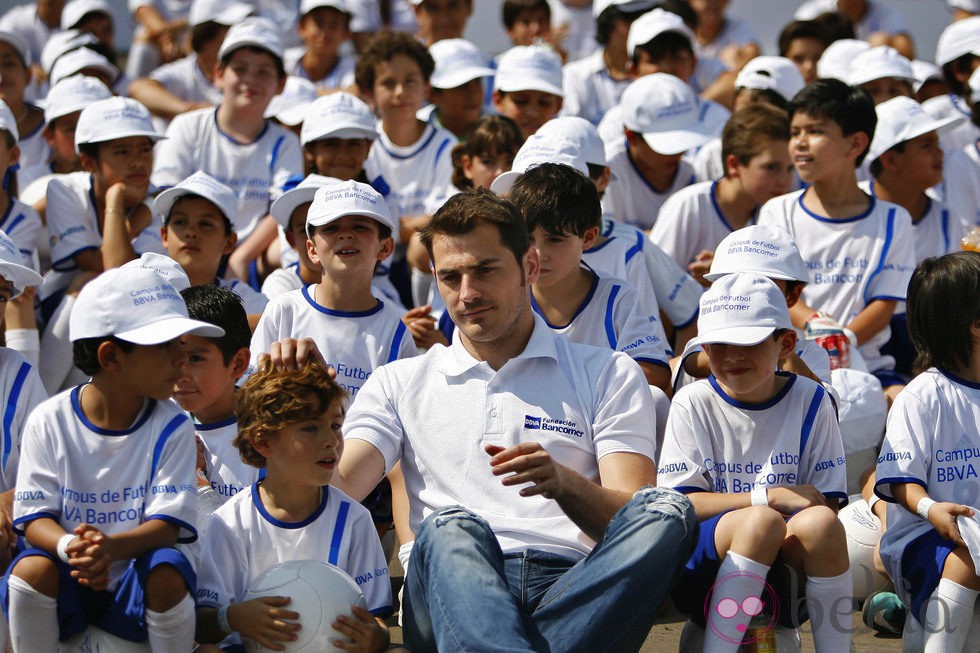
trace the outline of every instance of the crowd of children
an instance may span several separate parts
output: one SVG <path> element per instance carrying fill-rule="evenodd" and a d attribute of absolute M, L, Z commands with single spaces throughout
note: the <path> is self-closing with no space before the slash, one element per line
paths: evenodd
<path fill-rule="evenodd" d="M 817 651 L 844 651 L 852 640 L 852 578 L 843 505 L 860 501 L 881 537 L 876 559 L 894 586 L 886 625 L 866 613 L 868 626 L 902 635 L 912 650 L 965 651 L 980 587 L 980 478 L 973 459 L 980 454 L 980 254 L 964 237 L 980 227 L 980 1 L 948 0 L 951 16 L 931 60 L 918 50 L 905 16 L 882 0 L 808 0 L 772 43 L 726 12 L 729 0 L 501 0 L 501 20 L 512 47 L 492 54 L 465 39 L 476 0 L 129 0 L 136 33 L 124 68 L 114 43 L 117 16 L 105 0 L 36 0 L 0 15 L 0 405 L 5 406 L 0 431 L 0 650 L 49 651 L 91 629 L 161 651 L 242 651 L 245 639 L 277 651 L 301 628 L 288 597 L 245 598 L 251 581 L 278 562 L 309 558 L 331 562 L 358 580 L 366 602 L 333 624 L 344 650 L 379 651 L 391 646 L 385 620 L 396 608 L 380 537 L 394 527 L 405 570 L 437 481 L 410 446 L 384 455 L 385 479 L 357 501 L 340 489 L 346 412 L 377 369 L 466 341 L 492 346 L 504 339 L 480 313 L 507 309 L 570 342 L 618 352 L 650 388 L 641 405 L 656 452 L 623 452 L 657 468 L 654 484 L 685 496 L 701 525 L 688 563 L 663 575 L 680 578 L 671 598 L 711 651 L 736 651 L 769 616 L 769 629 L 797 628 L 809 617 Z M 506 281 L 499 259 L 478 260 L 456 278 L 434 265 L 433 237 L 464 261 L 472 225 L 430 227 L 448 201 L 456 212 L 483 205 L 523 219 L 519 235 L 492 221 L 516 259 L 533 321 L 486 289 Z M 500 466 L 501 454 L 493 381 L 487 387 L 486 450 Z M 524 440 L 534 442 L 543 419 L 515 413 Z M 545 420 L 551 431 L 582 437 L 574 422 Z M 451 403 L 427 406 L 443 424 L 458 411 Z M 605 526 L 578 533 L 583 556 Z M 568 369 L 569 387 L 601 387 Z M 476 363 L 442 357 L 440 371 Z M 556 502 L 574 520 L 584 507 Z M 412 641 L 440 640 L 431 633 L 405 633 Z M 559 354 L 517 350 L 521 359 Z"/>

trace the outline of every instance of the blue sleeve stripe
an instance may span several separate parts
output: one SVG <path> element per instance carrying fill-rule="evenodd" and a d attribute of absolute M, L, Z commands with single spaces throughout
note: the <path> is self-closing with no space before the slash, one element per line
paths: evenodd
<path fill-rule="evenodd" d="M 276 141 L 272 149 L 269 167 L 270 174 L 272 174 L 275 168 L 276 163 L 278 159 L 280 149 L 283 144 L 285 140 L 285 135 L 280 135 Z"/>
<path fill-rule="evenodd" d="M 625 255 L 625 261 L 628 262 L 636 255 L 642 252 L 644 243 L 644 237 L 643 233 L 638 231 L 636 235 L 637 243 L 628 250 Z"/>
<path fill-rule="evenodd" d="M 799 453 L 801 462 L 811 433 L 817 412 L 826 392 L 822 386 L 819 386 L 811 401 L 804 419 L 801 431 L 800 446 Z"/>
<path fill-rule="evenodd" d="M 941 231 L 943 239 L 943 252 L 950 252 L 950 245 L 949 220 L 949 210 L 943 209 L 941 213 Z"/>
<path fill-rule="evenodd" d="M 607 303 L 605 314 L 605 329 L 610 348 L 616 350 L 618 340 L 614 323 L 613 316 L 615 301 L 621 289 L 621 285 L 615 284 L 612 288 Z"/>
<path fill-rule="evenodd" d="M 15 230 L 17 226 L 26 219 L 26 216 L 22 213 L 14 218 L 11 222 L 4 230 L 5 232 L 9 234 Z"/>
<path fill-rule="evenodd" d="M 438 166 L 439 160 L 443 152 L 447 146 L 451 144 L 451 139 L 447 138 L 443 142 L 439 147 L 436 153 L 434 161 L 434 168 Z"/>
<path fill-rule="evenodd" d="M 29 363 L 25 361 L 21 365 L 17 373 L 9 395 L 3 418 L 3 445 L 2 464 L 0 464 L 0 468 L 6 468 L 7 462 L 13 447 L 13 438 L 11 430 L 21 392 L 31 367 Z"/>
<path fill-rule="evenodd" d="M 82 247 L 51 263 L 51 268 L 58 271 L 70 271 L 78 268 L 77 264 L 75 264 L 73 260 L 78 254 L 87 251 L 100 249 L 96 246 L 90 245 Z"/>
<path fill-rule="evenodd" d="M 386 362 L 389 363 L 398 359 L 401 345 L 403 339 L 406 331 L 406 327 L 404 322 L 399 321 L 399 322 L 394 335 L 388 357 Z"/>
<path fill-rule="evenodd" d="M 20 517 L 14 520 L 12 526 L 16 534 L 21 535 L 26 535 L 25 525 L 35 520 L 45 518 L 50 519 L 56 522 L 59 522 L 59 515 L 45 511 L 41 511 Z"/>
<path fill-rule="evenodd" d="M 389 604 L 375 609 L 370 610 L 371 614 L 378 617 L 385 617 L 391 615 L 394 611 L 393 606 Z"/>
<path fill-rule="evenodd" d="M 658 359 L 642 357 L 637 357 L 632 359 L 638 363 L 647 363 L 656 365 L 664 367 L 668 369 L 670 368 L 669 362 Z"/>
<path fill-rule="evenodd" d="M 171 436 L 188 418 L 185 414 L 180 414 L 171 419 L 169 423 L 163 429 L 154 447 L 150 477 L 147 481 L 151 483 L 156 474 L 163 449 Z"/>
<path fill-rule="evenodd" d="M 914 477 L 886 477 L 877 479 L 874 488 L 874 493 L 881 499 L 893 503 L 897 503 L 897 501 L 890 493 L 890 488 L 887 487 L 893 484 L 904 484 L 913 483 L 919 485 L 924 489 L 928 490 L 927 482 Z M 879 488 L 887 488 L 888 493 L 883 489 Z"/>
<path fill-rule="evenodd" d="M 178 542 L 183 543 L 190 543 L 196 541 L 198 536 L 196 528 L 184 521 L 169 515 L 163 514 L 154 514 L 145 517 L 144 523 L 153 520 L 159 520 L 176 526 L 182 530 L 189 532 L 190 536 L 178 537 Z"/>
<path fill-rule="evenodd" d="M 871 287 L 873 279 L 882 272 L 892 244 L 896 212 L 896 208 L 890 208 L 887 214 L 885 238 L 880 259 L 877 264 L 874 270 L 869 277 L 864 289 L 866 294 Z M 865 294 L 865 304 L 870 303 L 871 299 Z"/>
<path fill-rule="evenodd" d="M 345 530 L 350 507 L 349 501 L 342 501 L 338 510 L 337 516 L 331 541 L 328 562 L 336 566 L 339 560 L 340 548 Z"/>
<path fill-rule="evenodd" d="M 678 486 L 671 489 L 683 494 L 688 494 L 700 492 L 707 492 L 711 491 L 704 488 L 693 486 Z"/>

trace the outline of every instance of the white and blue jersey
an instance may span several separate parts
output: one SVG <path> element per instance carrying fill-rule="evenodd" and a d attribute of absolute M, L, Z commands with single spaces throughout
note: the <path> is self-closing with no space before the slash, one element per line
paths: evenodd
<path fill-rule="evenodd" d="M 783 372 L 776 373 L 786 377 L 785 385 L 773 398 L 763 404 L 749 404 L 730 397 L 712 376 L 682 388 L 672 400 L 658 472 L 658 486 L 673 488 L 683 493 L 700 492 L 738 493 L 749 492 L 756 486 L 769 487 L 811 484 L 829 498 L 837 498 L 843 506 L 847 499 L 844 450 L 835 410 L 826 390 L 812 380 Z"/>
<path fill-rule="evenodd" d="M 0 347 L 0 399 L 3 403 L 2 422 L 0 422 L 0 476 L 0 492 L 7 492 L 15 487 L 20 456 L 23 430 L 27 419 L 35 407 L 47 399 L 47 394 L 35 368 L 20 353 L 5 347 Z"/>
<path fill-rule="evenodd" d="M 77 386 L 41 403 L 29 417 L 25 429 L 14 502 L 14 531 L 23 536 L 30 521 L 49 517 L 69 533 L 84 522 L 109 535 L 127 532 L 150 520 L 160 520 L 179 527 L 178 542 L 193 542 L 197 537 L 197 507 L 194 432 L 190 419 L 173 403 L 148 400 L 132 427 L 120 431 L 101 428 L 92 423 L 82 410 L 79 398 L 87 386 Z M 113 563 L 108 574 L 111 588 L 131 561 L 121 560 Z"/>
<path fill-rule="evenodd" d="M 318 90 L 334 90 L 343 89 L 353 86 L 355 82 L 354 73 L 356 57 L 338 52 L 338 58 L 333 67 L 321 79 L 313 79 L 310 74 L 302 65 L 302 58 L 306 51 L 305 47 L 301 46 L 296 48 L 289 48 L 284 54 L 284 67 L 287 74 L 311 81 Z"/>
<path fill-rule="evenodd" d="M 268 299 L 272 299 L 277 296 L 286 292 L 301 289 L 305 284 L 300 274 L 298 262 L 284 267 L 278 268 L 270 273 L 263 282 L 261 288 L 262 294 Z"/>
<path fill-rule="evenodd" d="M 268 303 L 268 298 L 264 295 L 247 284 L 237 279 L 229 279 L 219 278 L 214 281 L 218 286 L 229 289 L 241 299 L 246 314 L 261 314 Z"/>
<path fill-rule="evenodd" d="M 618 104 L 626 87 L 631 83 L 632 79 L 613 79 L 605 63 L 603 50 L 597 50 L 591 54 L 563 66 L 563 84 L 564 98 L 561 115 L 582 117 L 597 126 L 607 111 Z"/>
<path fill-rule="evenodd" d="M 963 148 L 947 154 L 944 167 L 944 180 L 945 200 L 947 205 L 955 217 L 966 222 L 971 225 L 980 225 L 980 184 L 975 183 L 980 176 L 980 147 L 975 140 Z M 958 234 L 954 240 L 958 241 L 962 234 Z"/>
<path fill-rule="evenodd" d="M 238 431 L 236 418 L 232 417 L 218 422 L 194 425 L 196 433 L 203 443 L 205 451 L 205 474 L 214 492 L 225 501 L 256 482 L 262 475 L 260 469 L 247 464 L 243 461 L 239 450 L 233 443 Z"/>
<path fill-rule="evenodd" d="M 0 218 L 0 230 L 4 231 L 18 247 L 23 259 L 22 264 L 35 270 L 36 243 L 43 228 L 43 224 L 37 212 L 31 207 L 11 196 L 6 210 Z"/>
<path fill-rule="evenodd" d="M 250 347 L 254 361 L 260 353 L 267 353 L 272 343 L 285 338 L 312 338 L 326 361 L 337 373 L 336 380 L 353 398 L 373 371 L 380 366 L 397 359 L 414 356 L 418 353 L 413 339 L 402 321 L 400 311 L 379 300 L 374 307 L 366 311 L 352 312 L 334 310 L 318 304 L 315 299 L 316 283 L 299 290 L 284 293 L 270 301 L 255 330 Z"/>

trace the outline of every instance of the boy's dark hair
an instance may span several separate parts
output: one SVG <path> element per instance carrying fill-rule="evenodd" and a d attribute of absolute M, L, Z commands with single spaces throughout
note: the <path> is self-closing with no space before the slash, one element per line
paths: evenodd
<path fill-rule="evenodd" d="M 974 103 L 971 109 L 971 121 L 974 126 L 980 127 L 980 102 L 976 102 L 978 103 Z"/>
<path fill-rule="evenodd" d="M 226 26 L 214 21 L 207 21 L 191 27 L 190 40 L 191 48 L 195 53 L 199 52 L 210 42 L 215 39 L 218 35 Z"/>
<path fill-rule="evenodd" d="M 327 411 L 335 402 L 347 399 L 347 392 L 331 378 L 326 368 L 317 361 L 311 361 L 298 371 L 277 370 L 266 360 L 235 394 L 235 412 L 238 423 L 238 432 L 232 444 L 238 448 L 243 461 L 255 467 L 262 468 L 266 466 L 266 459 L 253 447 L 256 440 L 272 437 L 284 427 L 304 420 L 318 417 Z"/>
<path fill-rule="evenodd" d="M 868 144 L 855 161 L 855 166 L 860 165 L 866 155 L 874 134 L 877 122 L 877 117 L 873 101 L 868 93 L 860 87 L 853 87 L 839 80 L 827 78 L 817 80 L 803 88 L 787 105 L 790 121 L 798 112 L 814 117 L 833 121 L 839 125 L 845 137 L 860 132 L 867 135 Z"/>
<path fill-rule="evenodd" d="M 828 35 L 830 42 L 845 39 L 853 39 L 857 37 L 854 28 L 854 24 L 842 14 L 838 12 L 825 12 L 815 17 L 812 21 L 821 25 Z"/>
<path fill-rule="evenodd" d="M 696 56 L 691 41 L 687 36 L 675 31 L 669 31 L 661 33 L 646 43 L 636 45 L 632 57 L 633 66 L 638 66 L 640 61 L 639 56 L 641 52 L 645 53 L 651 62 L 657 62 L 667 57 L 674 56 L 683 52 L 693 57 Z"/>
<path fill-rule="evenodd" d="M 787 99 L 777 92 L 771 89 L 759 89 L 743 87 L 739 87 L 736 91 L 736 97 L 742 94 L 747 94 L 750 99 L 753 103 L 763 103 L 768 104 L 785 111 L 788 101 Z M 757 71 L 757 74 L 766 75 L 765 71 Z"/>
<path fill-rule="evenodd" d="M 168 228 L 174 208 L 182 201 L 189 199 L 199 199 L 207 201 L 214 204 L 210 199 L 197 194 L 189 193 L 190 194 L 183 195 L 176 200 L 175 200 L 168 213 L 164 218 L 164 228 Z M 234 229 L 229 217 L 225 215 L 216 204 L 215 206 L 224 219 L 223 221 L 225 228 L 225 235 L 230 235 L 234 230 Z"/>
<path fill-rule="evenodd" d="M 222 71 L 227 67 L 234 54 L 243 50 L 258 54 L 264 54 L 268 56 L 274 61 L 276 69 L 277 75 L 280 80 L 286 77 L 283 60 L 272 52 L 264 48 L 248 45 L 243 45 L 228 52 L 220 59 L 219 66 Z"/>
<path fill-rule="evenodd" d="M 601 227 L 601 209 L 599 197 L 594 184 L 589 178 L 567 165 L 552 163 L 543 163 L 528 170 L 517 180 L 512 189 L 509 198 L 524 214 L 528 235 L 540 226 L 547 234 L 583 236 L 589 228 Z"/>
<path fill-rule="evenodd" d="M 760 153 L 773 141 L 789 141 L 789 120 L 785 111 L 770 105 L 761 103 L 751 105 L 734 113 L 723 128 L 721 139 L 722 143 L 722 163 L 724 167 L 729 155 L 733 154 L 740 163 L 746 164 L 754 157 Z"/>
<path fill-rule="evenodd" d="M 97 352 L 102 343 L 108 341 L 113 343 L 125 352 L 131 352 L 137 344 L 122 340 L 114 336 L 104 336 L 76 340 L 72 342 L 73 352 L 73 361 L 75 366 L 88 376 L 93 376 L 102 369 Z"/>
<path fill-rule="evenodd" d="M 503 23 L 508 30 L 512 28 L 522 13 L 532 11 L 546 11 L 550 23 L 551 13 L 550 6 L 546 0 L 504 0 L 502 10 Z"/>
<path fill-rule="evenodd" d="M 780 56 L 785 56 L 794 40 L 807 38 L 816 40 L 823 44 L 824 49 L 832 42 L 827 30 L 821 23 L 811 20 L 795 20 L 787 24 L 782 30 L 778 39 L 778 47 Z"/>
<path fill-rule="evenodd" d="M 943 77 L 951 93 L 963 97 L 968 97 L 970 94 L 969 84 L 960 79 L 968 79 L 975 67 L 977 61 L 980 57 L 972 53 L 968 53 L 948 62 L 941 67 Z"/>
<path fill-rule="evenodd" d="M 472 181 L 466 178 L 462 169 L 462 156 L 478 157 L 485 154 L 498 155 L 504 153 L 515 155 L 525 140 L 516 122 L 506 116 L 498 115 L 488 115 L 480 118 L 466 140 L 454 147 L 452 154 L 453 166 L 452 183 L 457 189 L 473 188 Z"/>
<path fill-rule="evenodd" d="M 446 201 L 425 227 L 418 229 L 420 240 L 435 263 L 432 250 L 435 235 L 458 236 L 468 234 L 483 224 L 492 225 L 498 230 L 501 244 L 509 250 L 520 265 L 530 246 L 528 233 L 523 216 L 514 204 L 484 187 L 464 190 Z"/>
<path fill-rule="evenodd" d="M 368 44 L 365 50 L 360 55 L 355 67 L 355 81 L 358 89 L 365 93 L 373 90 L 377 68 L 380 64 L 390 61 L 397 55 L 404 55 L 414 60 L 418 64 L 425 82 L 429 81 L 434 70 L 434 61 L 425 46 L 408 33 L 403 32 L 381 31 Z"/>
<path fill-rule="evenodd" d="M 231 290 L 214 284 L 207 284 L 188 288 L 179 293 L 185 300 L 190 318 L 222 327 L 225 332 L 224 337 L 206 338 L 216 345 L 220 352 L 225 366 L 230 365 L 233 355 L 243 348 L 249 348 L 251 340 L 251 332 L 241 298 Z"/>
<path fill-rule="evenodd" d="M 872 177 L 876 179 L 879 178 L 883 171 L 883 164 L 881 163 L 880 156 L 869 163 L 869 171 Z M 899 153 L 904 152 L 907 141 L 903 141 L 894 145 L 885 152 L 890 152 L 894 151 Z"/>
<path fill-rule="evenodd" d="M 917 353 L 914 368 L 916 373 L 935 367 L 954 372 L 970 365 L 973 349 L 971 328 L 980 318 L 980 304 L 977 300 L 980 295 L 980 251 L 959 251 L 939 257 L 927 258 L 919 264 L 912 275 L 907 294 L 907 321 L 909 332 Z"/>
<path fill-rule="evenodd" d="M 602 11 L 596 19 L 596 23 L 595 38 L 596 42 L 603 46 L 607 45 L 617 21 L 621 20 L 627 23 L 631 23 L 648 10 L 644 10 L 629 12 L 625 12 L 615 5 L 611 5 Z"/>

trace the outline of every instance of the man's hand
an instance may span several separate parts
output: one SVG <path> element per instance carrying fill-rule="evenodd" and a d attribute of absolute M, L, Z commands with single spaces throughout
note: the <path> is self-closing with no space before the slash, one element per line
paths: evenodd
<path fill-rule="evenodd" d="M 568 470 L 563 466 L 555 462 L 548 452 L 538 442 L 525 442 L 508 448 L 492 445 L 485 446 L 485 450 L 491 457 L 490 462 L 492 474 L 498 476 L 508 474 L 501 481 L 504 486 L 512 486 L 531 483 L 531 486 L 522 488 L 518 493 L 524 497 L 541 495 L 549 499 L 558 499 L 564 491 Z"/>
<path fill-rule="evenodd" d="M 263 353 L 258 358 L 261 366 L 267 359 L 275 370 L 300 371 L 310 360 L 317 360 L 326 367 L 328 366 L 317 346 L 312 338 L 287 338 L 272 343 L 268 354 Z M 335 371 L 329 367 L 331 378 L 335 377 Z"/>
<path fill-rule="evenodd" d="M 928 513 L 929 521 L 938 533 L 945 538 L 952 541 L 960 546 L 966 546 L 956 522 L 956 516 L 961 515 L 968 517 L 972 517 L 975 511 L 969 506 L 946 502 L 937 502 L 930 507 Z"/>
<path fill-rule="evenodd" d="M 285 650 L 281 643 L 293 641 L 298 637 L 294 634 L 302 628 L 298 622 L 299 614 L 282 608 L 290 603 L 290 597 L 268 596 L 232 604 L 227 611 L 228 624 L 243 636 L 253 640 L 266 648 L 277 651 Z"/>
<path fill-rule="evenodd" d="M 827 505 L 825 496 L 813 485 L 788 486 L 770 487 L 767 492 L 769 506 L 785 515 L 792 515 L 810 507 Z"/>

